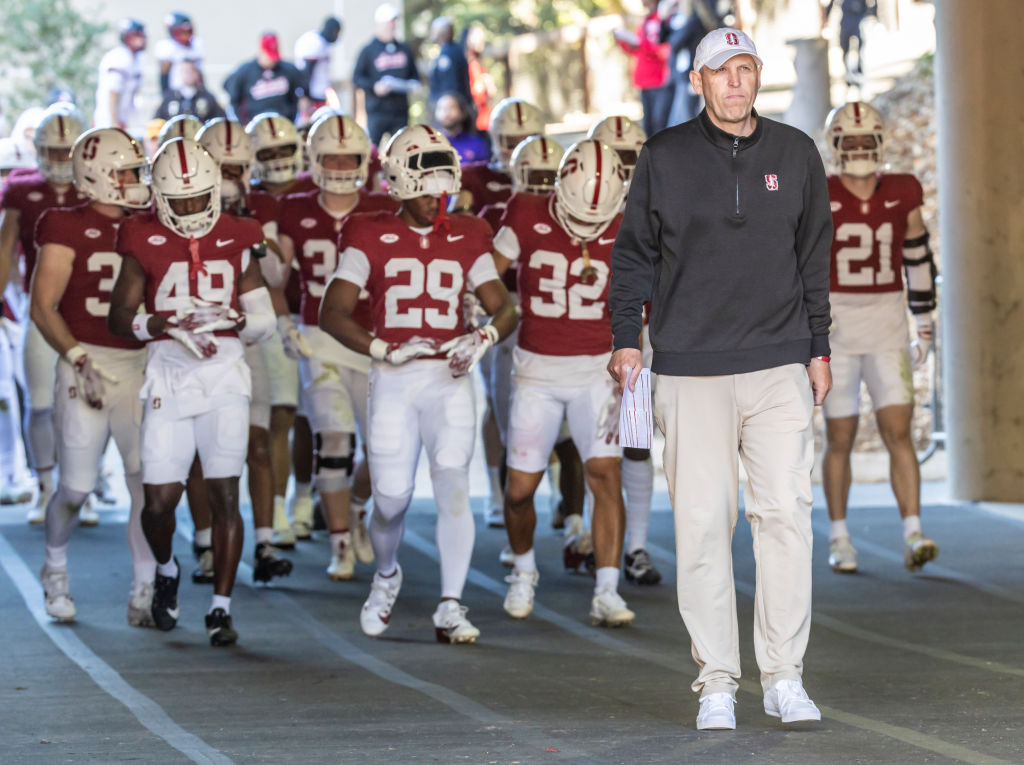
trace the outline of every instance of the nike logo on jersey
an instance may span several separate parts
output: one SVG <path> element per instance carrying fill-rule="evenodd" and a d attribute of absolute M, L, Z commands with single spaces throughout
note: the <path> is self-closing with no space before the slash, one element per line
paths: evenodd
<path fill-rule="evenodd" d="M 449 243 L 458 241 L 464 238 L 464 235 L 451 235 L 447 235 L 447 240 Z"/>
<path fill-rule="evenodd" d="M 604 245 L 612 244 L 615 242 L 615 238 L 606 238 L 600 237 L 602 238 L 598 238 L 598 245 Z"/>
<path fill-rule="evenodd" d="M 885 209 L 890 209 L 899 205 L 901 201 L 897 200 L 887 200 L 883 202 Z"/>
<path fill-rule="evenodd" d="M 234 239 L 229 239 L 223 240 L 217 239 L 216 242 L 217 247 L 223 247 L 228 245 L 235 241 Z"/>

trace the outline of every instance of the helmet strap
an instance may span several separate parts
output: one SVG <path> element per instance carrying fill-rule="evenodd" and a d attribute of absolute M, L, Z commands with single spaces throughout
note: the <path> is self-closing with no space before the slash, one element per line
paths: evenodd
<path fill-rule="evenodd" d="M 190 236 L 189 243 L 189 253 L 191 258 L 190 269 L 190 280 L 196 280 L 199 274 L 209 275 L 205 265 L 200 258 L 199 253 L 199 243 L 195 236 Z"/>
<path fill-rule="evenodd" d="M 447 231 L 451 230 L 447 211 L 448 201 L 448 191 L 442 191 L 441 194 L 438 214 L 434 221 L 433 232 L 436 232 L 442 228 Z"/>

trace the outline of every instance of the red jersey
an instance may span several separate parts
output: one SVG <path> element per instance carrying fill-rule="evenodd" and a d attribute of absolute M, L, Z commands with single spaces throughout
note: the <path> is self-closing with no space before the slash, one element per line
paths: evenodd
<path fill-rule="evenodd" d="M 277 198 L 264 191 L 255 190 L 247 194 L 245 206 L 251 216 L 264 226 L 278 219 L 278 210 L 279 202 Z"/>
<path fill-rule="evenodd" d="M 518 292 L 522 309 L 518 346 L 533 353 L 555 356 L 597 355 L 611 352 L 612 342 L 608 297 L 611 251 L 621 220 L 621 214 L 617 214 L 607 229 L 598 237 L 586 244 L 591 266 L 596 272 L 593 282 L 586 285 L 581 278 L 584 267 L 583 248 L 559 225 L 552 211 L 553 193 L 548 195 L 518 194 L 510 200 L 502 220 L 502 227 L 495 238 L 495 247 L 500 254 L 518 263 Z"/>
<path fill-rule="evenodd" d="M 875 192 L 869 200 L 861 200 L 844 187 L 839 177 L 830 175 L 828 183 L 834 226 L 834 235 L 831 250 L 830 290 L 834 292 L 857 293 L 903 292 L 902 253 L 908 215 L 923 203 L 923 188 L 914 176 L 906 174 L 884 174 L 879 177 Z"/>
<path fill-rule="evenodd" d="M 279 231 L 294 243 L 295 258 L 298 263 L 301 294 L 300 317 L 305 326 L 318 326 L 319 309 L 327 284 L 338 267 L 338 239 L 345 217 L 335 218 L 321 205 L 318 190 L 287 196 L 281 201 Z M 360 191 L 356 207 L 348 214 L 383 211 L 394 213 L 399 204 L 388 195 Z M 364 329 L 371 327 L 369 303 L 361 299 L 353 315 Z"/>
<path fill-rule="evenodd" d="M 478 214 L 485 206 L 507 202 L 513 192 L 512 178 L 507 174 L 497 171 L 484 162 L 464 164 L 462 168 L 462 189 L 470 191 L 473 197 L 472 206 L 473 212 Z"/>
<path fill-rule="evenodd" d="M 489 226 L 479 218 L 458 214 L 448 215 L 449 227 L 437 230 L 412 228 L 394 214 L 380 212 L 350 216 L 344 221 L 339 240 L 342 257 L 337 276 L 366 289 L 369 294 L 374 335 L 390 343 L 403 343 L 414 337 L 434 339 L 442 343 L 464 334 L 461 305 L 462 294 L 498 277 L 492 258 L 492 239 Z"/>
<path fill-rule="evenodd" d="M 44 211 L 37 224 L 35 239 L 40 248 L 47 244 L 64 245 L 75 251 L 72 272 L 58 309 L 76 339 L 90 344 L 121 349 L 140 349 L 144 345 L 136 340 L 112 335 L 107 328 L 110 295 L 121 268 L 121 257 L 115 250 L 117 231 L 123 219 L 114 219 L 100 213 L 89 203 L 71 208 L 54 208 Z"/>
<path fill-rule="evenodd" d="M 19 239 L 25 260 L 24 281 L 24 289 L 28 291 L 32 273 L 39 253 L 34 237 L 37 223 L 43 212 L 50 208 L 76 206 L 88 200 L 72 187 L 58 194 L 53 187 L 41 174 L 37 173 L 9 175 L 5 182 L 2 203 L 3 209 L 15 209 L 19 211 Z"/>
<path fill-rule="evenodd" d="M 486 221 L 490 226 L 493 232 L 497 232 L 501 226 L 500 222 L 507 206 L 507 202 L 498 202 L 493 204 L 487 205 L 478 213 L 478 217 Z M 510 265 L 501 278 L 507 289 L 510 293 L 515 293 L 517 288 L 517 265 L 514 263 Z"/>
<path fill-rule="evenodd" d="M 238 298 L 240 281 L 249 261 L 249 248 L 263 240 L 262 229 L 256 220 L 222 213 L 212 230 L 207 235 L 195 240 L 197 248 L 195 259 L 190 251 L 190 240 L 179 236 L 162 224 L 154 213 L 145 213 L 125 219 L 119 228 L 115 250 L 121 254 L 136 257 L 146 274 L 146 289 L 145 306 L 148 313 L 167 315 L 192 307 L 194 297 L 240 310 Z M 235 330 L 225 330 L 214 333 L 220 336 L 237 337 Z"/>

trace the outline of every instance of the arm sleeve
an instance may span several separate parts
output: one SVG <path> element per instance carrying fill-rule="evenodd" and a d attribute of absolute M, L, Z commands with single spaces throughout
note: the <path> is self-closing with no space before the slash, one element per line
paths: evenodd
<path fill-rule="evenodd" d="M 517 261 L 521 254 L 521 247 L 515 232 L 509 225 L 502 225 L 498 232 L 494 238 L 494 246 L 496 251 L 503 257 L 513 262 Z"/>
<path fill-rule="evenodd" d="M 366 287 L 370 274 L 370 264 L 365 252 L 350 246 L 341 253 L 340 262 L 333 278 L 343 279 L 357 285 L 362 289 Z"/>
<path fill-rule="evenodd" d="M 926 230 L 920 237 L 904 240 L 902 252 L 904 269 L 906 274 L 908 304 L 911 312 L 915 314 L 929 313 L 936 308 L 936 280 L 938 273 L 929 243 L 929 235 Z"/>
<path fill-rule="evenodd" d="M 831 323 L 829 296 L 830 251 L 833 234 L 833 226 L 827 182 L 820 156 L 813 144 L 807 143 L 807 158 L 808 171 L 804 186 L 803 211 L 797 227 L 795 243 L 795 250 L 803 291 L 803 297 L 811 333 L 811 357 L 830 355 L 829 340 L 829 330 Z"/>
<path fill-rule="evenodd" d="M 642 306 L 651 299 L 660 253 L 660 218 L 651 205 L 652 194 L 649 149 L 645 146 L 641 151 L 632 178 L 622 223 L 614 244 L 611 259 L 612 271 L 609 299 L 614 349 L 627 348 L 639 348 L 639 339 L 642 329 Z"/>
<path fill-rule="evenodd" d="M 493 280 L 497 280 L 500 278 L 496 270 L 493 258 L 490 252 L 483 252 L 475 261 L 467 273 L 467 287 L 471 290 L 475 291 L 480 285 Z"/>

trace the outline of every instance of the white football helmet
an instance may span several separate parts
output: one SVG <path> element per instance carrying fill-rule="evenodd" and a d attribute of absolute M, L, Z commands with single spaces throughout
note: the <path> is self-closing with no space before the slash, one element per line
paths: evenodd
<path fill-rule="evenodd" d="M 181 138 L 174 138 L 165 143 L 157 152 L 152 163 L 152 188 L 159 220 L 178 235 L 187 238 L 192 237 L 201 238 L 210 232 L 221 214 L 220 193 L 221 174 L 217 163 L 211 155 L 196 142 Z"/>
<path fill-rule="evenodd" d="M 831 146 L 842 173 L 858 176 L 874 175 L 882 169 L 882 153 L 884 137 L 884 125 L 880 112 L 870 105 L 862 102 L 850 102 L 834 108 L 826 120 L 826 139 Z M 874 147 L 869 147 L 845 150 L 841 147 L 845 136 L 872 136 L 874 140 Z"/>
<path fill-rule="evenodd" d="M 316 109 L 310 116 L 309 123 L 310 126 L 314 125 L 321 119 L 326 116 L 337 115 L 342 113 L 339 109 L 328 104 L 324 104 Z"/>
<path fill-rule="evenodd" d="M 33 156 L 27 151 L 16 141 L 12 138 L 0 138 L 0 172 L 7 171 L 18 168 L 33 168 L 36 164 Z"/>
<path fill-rule="evenodd" d="M 426 195 L 457 194 L 461 188 L 461 170 L 458 155 L 445 135 L 438 130 L 426 125 L 419 124 L 402 128 L 388 142 L 382 160 L 383 170 L 390 196 L 402 200 Z"/>
<path fill-rule="evenodd" d="M 640 151 L 647 137 L 642 127 L 637 123 L 627 117 L 615 115 L 604 118 L 595 123 L 588 132 L 587 137 L 601 141 L 612 147 L 618 153 L 626 173 L 627 181 L 630 179 Z"/>
<path fill-rule="evenodd" d="M 72 161 L 75 187 L 93 201 L 130 208 L 143 209 L 149 206 L 151 198 L 149 166 L 141 145 L 121 128 L 94 128 L 83 133 L 75 143 L 72 152 Z M 120 171 L 134 171 L 135 181 L 127 184 L 120 178 Z"/>
<path fill-rule="evenodd" d="M 214 159 L 222 167 L 221 198 L 222 204 L 228 207 L 235 205 L 249 188 L 253 156 L 252 141 L 240 123 L 221 118 L 216 118 L 204 124 L 195 139 Z M 223 177 L 223 166 L 237 166 L 240 174 L 238 180 Z"/>
<path fill-rule="evenodd" d="M 584 241 L 589 241 L 600 235 L 609 225 L 620 208 L 626 194 L 626 179 L 624 169 L 616 151 L 606 144 L 593 139 L 584 139 L 572 145 L 566 152 L 561 161 L 555 185 L 555 201 L 554 210 L 558 221 L 569 234 Z"/>
<path fill-rule="evenodd" d="M 69 101 L 58 101 L 47 107 L 47 111 L 54 111 L 62 113 L 68 116 L 76 117 L 83 125 L 88 123 L 81 109 L 75 104 Z"/>
<path fill-rule="evenodd" d="M 161 146 L 167 141 L 173 138 L 185 138 L 191 140 L 195 140 L 198 133 L 203 127 L 202 121 L 190 114 L 179 114 L 166 121 L 159 132 L 156 145 Z"/>
<path fill-rule="evenodd" d="M 366 184 L 368 176 L 368 166 L 370 155 L 370 141 L 364 130 L 350 117 L 338 114 L 328 114 L 314 123 L 307 138 L 306 149 L 310 159 L 310 171 L 313 180 L 320 189 L 335 194 L 350 194 L 357 191 Z M 358 163 L 354 169 L 327 169 L 324 165 L 324 158 L 331 155 L 347 155 L 356 157 Z"/>
<path fill-rule="evenodd" d="M 254 168 L 256 176 L 262 181 L 274 183 L 281 183 L 293 180 L 301 170 L 301 148 L 297 131 L 293 122 L 278 113 L 264 112 L 254 117 L 245 128 L 252 141 L 254 154 Z"/>
<path fill-rule="evenodd" d="M 491 135 L 493 162 L 497 168 L 506 171 L 510 170 L 511 155 L 518 144 L 531 135 L 543 134 L 545 130 L 545 122 L 541 111 L 534 105 L 517 98 L 505 98 L 497 104 L 492 113 L 489 131 Z"/>
<path fill-rule="evenodd" d="M 552 191 L 564 149 L 554 139 L 534 134 L 520 143 L 513 152 L 511 160 L 513 184 L 516 190 L 537 193 L 546 193 Z"/>
<path fill-rule="evenodd" d="M 73 172 L 71 158 L 71 151 L 75 142 L 85 129 L 82 122 L 75 117 L 66 113 L 62 110 L 48 110 L 38 125 L 33 138 L 33 144 L 36 151 L 38 168 L 44 177 L 53 184 L 70 184 L 73 180 Z"/>

